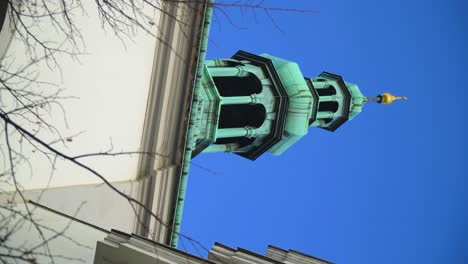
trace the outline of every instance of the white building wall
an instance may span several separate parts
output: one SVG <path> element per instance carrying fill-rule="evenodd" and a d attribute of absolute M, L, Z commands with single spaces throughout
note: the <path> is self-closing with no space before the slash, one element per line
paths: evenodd
<path fill-rule="evenodd" d="M 97 15 L 92 9 L 93 2 L 85 3 L 90 20 L 79 21 L 84 39 L 91 39 L 86 45 L 86 54 L 77 61 L 61 56 L 61 71 L 42 65 L 40 79 L 56 83 L 66 88 L 65 95 L 78 96 L 78 99 L 68 99 L 62 102 L 68 122 L 66 126 L 60 109 L 54 108 L 52 114 L 44 117 L 58 128 L 64 137 L 80 134 L 65 145 L 53 144 L 69 155 L 107 151 L 113 146 L 113 152 L 138 150 L 142 144 L 146 151 L 164 153 L 164 157 L 145 157 L 142 162 L 137 155 L 112 157 L 88 158 L 80 161 L 101 173 L 119 189 L 143 203 L 167 225 L 162 225 L 141 208 L 132 208 L 126 199 L 122 198 L 102 184 L 101 180 L 72 164 L 58 160 L 51 178 L 51 164 L 44 156 L 23 147 L 23 153 L 29 155 L 32 169 L 27 166 L 16 167 L 18 180 L 24 188 L 24 197 L 66 214 L 73 216 L 81 203 L 86 202 L 76 214 L 77 218 L 109 230 L 115 228 L 130 233 L 134 232 L 163 243 L 169 243 L 171 226 L 174 219 L 174 205 L 177 192 L 187 123 L 187 116 L 197 59 L 200 29 L 203 8 L 173 7 L 160 21 L 159 14 L 154 14 L 158 37 L 167 40 L 167 45 L 144 33 L 136 36 L 133 43 L 128 41 L 125 47 L 111 32 L 101 30 Z M 8 38 L 12 41 L 7 51 L 11 56 L 5 58 L 23 57 L 21 43 L 17 38 Z M 78 239 L 101 240 L 92 232 L 71 227 L 69 231 Z M 54 214 L 36 211 L 42 221 L 51 227 L 59 225 Z M 16 241 L 38 243 L 40 238 L 22 229 L 20 235 L 15 237 Z M 10 202 L 22 204 L 20 197 L 11 198 L 11 193 L 0 191 L 0 205 Z M 75 248 L 59 244 L 59 252 L 73 257 Z M 42 131 L 37 135 L 46 141 L 54 140 Z M 2 191 L 14 190 L 14 186 L 0 184 Z M 183 18 L 183 23 L 176 23 L 171 17 L 176 15 Z M 0 128 L 0 143 L 4 147 L 5 141 Z M 145 138 L 141 145 L 144 122 L 146 127 Z M 2 29 L 0 40 L 8 37 Z M 148 93 L 152 99 L 147 111 Z M 139 220 L 144 222 L 145 228 L 141 228 Z M 42 33 L 52 38 L 52 34 Z"/>
<path fill-rule="evenodd" d="M 38 65 L 39 80 L 50 82 L 64 89 L 62 95 L 74 98 L 59 100 L 65 112 L 60 107 L 54 106 L 50 114 L 42 117 L 55 126 L 64 138 L 76 135 L 70 142 L 66 141 L 66 145 L 54 144 L 70 156 L 111 150 L 115 152 L 124 151 L 138 151 L 140 146 L 156 44 L 156 38 L 140 30 L 130 39 L 123 37 L 123 43 L 110 29 L 102 29 L 95 2 L 91 1 L 82 1 L 84 11 L 77 9 L 74 14 L 76 25 L 83 37 L 83 45 L 78 42 L 85 54 L 72 58 L 60 53 L 56 55 L 57 65 L 50 61 Z M 74 165 L 58 159 L 54 173 L 50 183 L 51 165 L 43 155 L 39 155 L 23 145 L 23 154 L 30 158 L 31 168 L 25 164 L 17 169 L 17 177 L 24 189 L 33 189 L 84 184 L 99 183 L 99 179 Z M 138 155 L 115 157 L 89 158 L 81 160 L 86 164 L 96 169 L 111 181 L 118 181 L 136 179 Z M 22 66 L 28 61 L 29 57 L 23 42 L 15 32 L 1 64 L 10 69 Z M 57 30 L 44 23 L 36 33 L 43 39 L 57 41 Z M 159 19 L 159 13 L 150 7 L 146 7 L 148 16 L 148 25 L 156 35 Z M 49 130 L 44 129 L 37 135 L 47 142 L 54 141 Z M 7 42 L 9 26 L 5 25 L 0 37 L 3 46 Z M 45 92 L 56 89 L 52 87 L 44 87 Z M 3 137 L 0 144 L 5 145 Z M 19 117 L 16 121 L 22 123 Z M 26 127 L 32 130 L 32 126 Z"/>
<path fill-rule="evenodd" d="M 52 87 L 45 85 L 41 90 L 47 92 L 60 88 L 64 89 L 62 95 L 72 97 L 60 101 L 66 115 L 64 115 L 61 107 L 54 106 L 50 113 L 41 117 L 49 123 L 54 125 L 64 138 L 76 135 L 64 144 L 58 143 L 53 145 L 66 154 L 72 156 L 88 153 L 105 152 L 138 151 L 141 146 L 141 140 L 153 68 L 154 55 L 157 44 L 157 38 L 142 31 L 123 42 L 109 30 L 102 29 L 94 1 L 82 1 L 84 11 L 79 10 L 75 17 L 77 26 L 81 31 L 85 45 L 84 54 L 73 59 L 62 54 L 56 56 L 58 65 L 51 63 L 39 63 L 31 70 L 39 73 L 39 80 L 56 84 Z M 20 149 L 29 162 L 15 167 L 16 177 L 26 199 L 35 201 L 53 209 L 109 230 L 115 228 L 132 233 L 137 220 L 135 210 L 127 201 L 105 186 L 99 178 L 68 162 L 58 159 L 54 167 L 46 157 L 24 144 L 19 144 L 13 134 L 10 138 L 13 148 Z M 29 204 L 29 208 L 33 208 L 32 217 L 47 228 L 52 228 L 59 231 L 66 230 L 64 234 L 76 242 L 59 235 L 48 243 L 53 254 L 83 259 L 87 263 L 93 262 L 96 241 L 102 240 L 106 233 L 93 229 Z M 124 155 L 113 157 L 92 157 L 79 160 L 103 175 L 117 188 L 127 194 L 138 197 L 140 182 L 133 181 L 137 178 L 138 155 Z M 24 44 L 18 37 L 18 33 L 11 32 L 7 21 L 0 34 L 0 64 L 12 71 L 26 64 L 28 57 Z M 10 238 L 5 245 L 30 248 L 44 241 L 30 224 L 15 226 L 16 221 L 2 223 L 2 231 L 18 228 Z M 8 193 L 15 190 L 15 186 L 0 180 L 0 207 L 9 203 L 17 203 L 16 209 L 26 214 L 21 196 Z M 160 14 L 151 8 L 146 13 L 150 15 L 153 31 L 157 34 Z M 39 35 L 44 39 L 54 40 L 56 32 L 46 25 L 39 30 Z M 3 151 L 0 155 L 0 176 L 9 169 L 7 152 Z M 55 140 L 50 131 L 44 129 L 36 135 L 47 143 Z M 4 124 L 0 120 L 0 147 L 6 151 Z M 31 132 L 36 128 L 18 117 L 11 116 L 12 120 L 22 125 Z M 57 257 L 55 263 L 74 263 Z M 47 256 L 36 263 L 51 263 Z M 5 102 L 5 97 L 0 96 L 2 106 L 12 102 Z M 46 239 L 55 234 L 46 231 Z M 45 247 L 39 247 L 38 251 L 42 252 Z M 3 209 L 2 213 L 11 214 Z"/>
<path fill-rule="evenodd" d="M 45 240 L 40 235 L 35 227 L 28 221 L 22 221 L 22 226 L 12 233 L 4 245 L 25 251 L 31 249 L 35 249 L 33 254 L 27 254 L 23 256 L 26 259 L 34 259 L 36 263 L 52 263 L 52 259 L 57 263 L 93 263 L 96 246 L 96 241 L 104 239 L 107 233 L 89 227 L 89 226 L 82 224 L 33 206 L 29 204 L 29 208 L 33 213 L 37 225 L 45 225 L 47 228 L 40 227 Z M 1 259 L 6 263 L 27 263 L 27 262 L 4 256 L 6 255 L 15 256 L 21 256 L 20 252 L 2 246 L 0 249 Z M 27 215 L 27 212 L 23 205 L 18 205 L 15 209 L 23 215 Z M 21 216 L 16 216 L 13 222 L 21 221 Z M 0 214 L 6 211 L 0 208 Z"/>

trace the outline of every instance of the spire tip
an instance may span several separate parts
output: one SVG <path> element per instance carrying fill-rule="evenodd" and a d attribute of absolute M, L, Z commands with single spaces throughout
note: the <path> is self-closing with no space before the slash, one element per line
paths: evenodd
<path fill-rule="evenodd" d="M 408 100 L 408 97 L 404 96 L 396 96 L 386 92 L 381 94 L 376 97 L 366 98 L 366 101 L 374 101 L 383 104 L 390 104 L 397 100 Z"/>

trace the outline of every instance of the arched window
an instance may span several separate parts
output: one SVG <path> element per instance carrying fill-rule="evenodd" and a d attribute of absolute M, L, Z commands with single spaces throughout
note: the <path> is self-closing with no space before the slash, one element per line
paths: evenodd
<path fill-rule="evenodd" d="M 334 86 L 331 85 L 326 88 L 320 89 L 316 89 L 319 96 L 325 96 L 334 95 L 336 94 L 336 90 L 335 90 Z"/>
<path fill-rule="evenodd" d="M 247 75 L 249 76 L 241 77 L 213 77 L 216 87 L 221 96 L 248 96 L 254 94 L 258 94 L 262 92 L 262 86 L 261 82 L 258 77 L 252 74 Z"/>
<path fill-rule="evenodd" d="M 260 127 L 263 123 L 266 117 L 266 110 L 264 106 L 260 104 L 237 104 L 233 105 L 223 105 L 221 108 L 218 127 L 221 128 L 236 128 L 248 126 L 256 128 Z"/>
<path fill-rule="evenodd" d="M 319 103 L 319 107 L 318 111 L 322 112 L 327 111 L 331 112 L 335 112 L 337 111 L 339 106 L 338 102 L 334 101 L 327 101 L 325 102 L 321 102 Z"/>

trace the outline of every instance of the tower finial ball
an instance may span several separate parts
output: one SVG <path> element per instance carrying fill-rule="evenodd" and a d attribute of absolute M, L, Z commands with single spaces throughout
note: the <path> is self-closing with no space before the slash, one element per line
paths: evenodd
<path fill-rule="evenodd" d="M 407 100 L 408 98 L 404 96 L 395 96 L 389 93 L 384 93 L 378 96 L 382 99 L 381 100 L 380 103 L 385 104 L 390 104 L 397 100 Z"/>

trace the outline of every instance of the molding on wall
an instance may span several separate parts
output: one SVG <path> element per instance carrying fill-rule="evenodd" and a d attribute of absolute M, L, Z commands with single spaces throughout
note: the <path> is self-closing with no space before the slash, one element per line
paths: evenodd
<path fill-rule="evenodd" d="M 170 229 L 174 220 L 174 214 L 181 171 L 182 159 L 185 143 L 185 136 L 188 126 L 193 79 L 195 78 L 196 66 L 196 59 L 198 55 L 197 40 L 200 33 L 200 23 L 202 16 L 202 12 L 198 12 L 204 4 L 203 2 L 195 4 L 196 8 L 170 3 L 164 4 L 159 24 L 158 42 L 155 48 L 154 62 L 141 145 L 141 151 L 157 153 L 154 155 L 141 155 L 138 170 L 138 181 L 144 181 L 140 186 L 138 198 L 157 215 L 164 225 L 159 224 L 151 215 L 140 208 L 134 231 L 138 235 L 151 238 L 161 243 L 169 244 L 171 235 Z M 176 21 L 173 17 L 177 17 L 181 21 Z"/>

